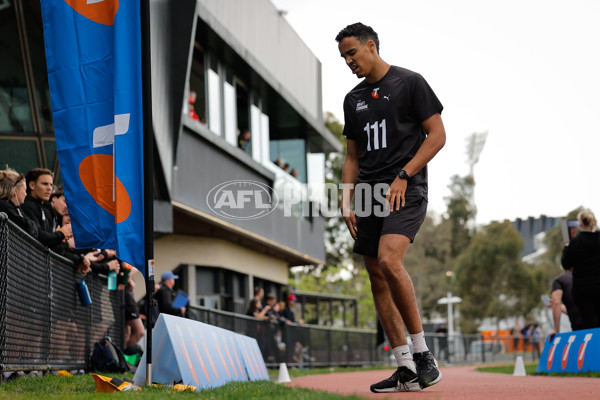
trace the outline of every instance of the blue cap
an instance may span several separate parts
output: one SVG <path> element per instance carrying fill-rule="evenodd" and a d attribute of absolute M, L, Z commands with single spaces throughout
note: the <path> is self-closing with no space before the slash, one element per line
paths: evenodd
<path fill-rule="evenodd" d="M 165 281 L 171 279 L 178 279 L 179 277 L 178 275 L 174 275 L 171 271 L 165 271 L 161 276 L 162 281 Z"/>

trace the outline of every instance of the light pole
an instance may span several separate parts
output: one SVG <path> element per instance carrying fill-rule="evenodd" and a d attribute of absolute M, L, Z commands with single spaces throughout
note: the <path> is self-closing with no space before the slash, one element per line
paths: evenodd
<path fill-rule="evenodd" d="M 461 298 L 454 296 L 453 297 L 451 292 L 447 292 L 447 296 L 442 298 L 437 301 L 438 304 L 447 304 L 448 316 L 448 337 L 452 336 L 454 332 L 453 317 L 453 304 L 462 302 Z"/>

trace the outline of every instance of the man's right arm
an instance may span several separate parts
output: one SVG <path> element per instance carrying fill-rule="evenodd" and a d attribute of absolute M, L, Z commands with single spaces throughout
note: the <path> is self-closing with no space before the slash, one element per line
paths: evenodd
<path fill-rule="evenodd" d="M 343 218 L 353 239 L 356 239 L 356 218 L 354 213 L 351 209 L 351 205 L 354 194 L 354 187 L 356 183 L 358 175 L 358 148 L 355 140 L 348 139 L 345 159 L 342 170 L 342 183 L 344 186 L 342 189 L 342 201 L 341 210 Z"/>

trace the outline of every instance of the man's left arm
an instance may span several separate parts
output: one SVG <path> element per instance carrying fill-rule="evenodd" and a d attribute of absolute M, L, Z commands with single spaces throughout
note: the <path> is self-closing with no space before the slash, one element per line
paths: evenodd
<path fill-rule="evenodd" d="M 436 113 L 424 121 L 420 124 L 428 135 L 413 158 L 403 168 L 410 178 L 421 170 L 443 147 L 446 141 L 446 133 L 440 113 Z M 405 205 L 405 194 L 407 187 L 407 181 L 396 177 L 388 192 L 387 198 L 390 204 L 392 210 L 396 204 L 396 210 Z"/>

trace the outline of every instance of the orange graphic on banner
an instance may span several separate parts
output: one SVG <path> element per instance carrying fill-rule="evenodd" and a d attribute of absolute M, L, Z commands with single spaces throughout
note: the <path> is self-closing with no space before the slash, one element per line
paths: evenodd
<path fill-rule="evenodd" d="M 185 358 L 189 368 L 192 373 L 194 379 L 196 383 L 196 385 L 199 385 L 198 379 L 194 368 L 186 349 L 182 338 L 180 338 L 180 342 L 183 352 Z"/>
<path fill-rule="evenodd" d="M 79 173 L 81 181 L 88 192 L 100 206 L 115 217 L 115 222 L 118 223 L 125 221 L 129 216 L 131 211 L 131 201 L 126 189 L 119 179 L 115 177 L 115 184 L 114 188 L 116 201 L 113 201 L 113 156 L 102 154 L 94 154 L 85 158 L 81 163 L 79 167 Z"/>
<path fill-rule="evenodd" d="M 65 0 L 65 2 L 79 14 L 95 22 L 105 25 L 113 25 L 114 23 L 115 16 L 118 10 L 119 4 L 119 0 Z"/>
<path fill-rule="evenodd" d="M 236 351 L 235 346 L 233 342 L 233 339 L 230 339 L 232 346 L 232 350 L 233 352 L 238 365 L 238 367 L 241 373 L 243 378 L 245 379 L 245 374 L 240 362 L 239 358 Z"/>
<path fill-rule="evenodd" d="M 221 360 L 222 364 L 225 368 L 228 378 L 232 378 L 231 377 L 229 370 L 229 369 L 222 354 L 218 345 L 218 343 L 215 344 L 218 353 Z"/>
<path fill-rule="evenodd" d="M 202 342 L 205 352 L 209 360 L 211 366 L 215 375 L 216 375 L 217 379 L 220 379 L 214 363 L 205 343 L 203 342 Z"/>
<path fill-rule="evenodd" d="M 224 347 L 226 351 L 228 358 L 232 366 L 232 368 L 235 374 L 236 378 L 238 377 L 238 374 L 229 351 L 227 347 L 227 345 L 224 346 Z"/>
<path fill-rule="evenodd" d="M 253 365 L 252 359 L 249 357 L 247 351 L 246 353 L 246 349 L 243 350 L 243 351 L 246 358 L 254 376 L 257 377 L 258 377 L 258 374 L 257 374 Z"/>
<path fill-rule="evenodd" d="M 204 373 L 208 381 L 210 382 L 210 378 L 204 363 L 202 358 L 201 357 L 196 344 L 195 341 L 192 341 L 193 346 L 198 360 L 199 360 L 200 363 Z"/>

